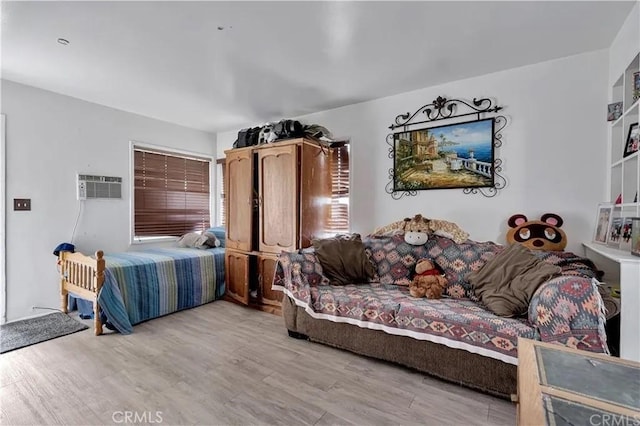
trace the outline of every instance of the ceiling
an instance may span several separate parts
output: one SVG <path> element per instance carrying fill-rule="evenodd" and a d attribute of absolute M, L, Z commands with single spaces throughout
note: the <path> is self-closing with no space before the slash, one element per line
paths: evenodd
<path fill-rule="evenodd" d="M 212 132 L 237 129 L 244 125 L 306 114 L 483 74 L 609 47 L 635 2 L 631 1 L 471 2 L 204 2 L 93 2 L 2 2 L 2 78 L 150 117 Z M 57 43 L 58 37 L 69 40 L 67 47 Z"/>

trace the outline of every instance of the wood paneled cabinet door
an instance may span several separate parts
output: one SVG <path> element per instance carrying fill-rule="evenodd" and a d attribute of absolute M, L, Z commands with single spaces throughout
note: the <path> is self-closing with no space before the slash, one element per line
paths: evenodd
<path fill-rule="evenodd" d="M 260 292 L 260 299 L 261 303 L 279 306 L 281 303 L 283 296 L 282 291 L 272 290 L 272 286 L 278 257 L 270 255 L 258 255 L 258 277 Z"/>
<path fill-rule="evenodd" d="M 311 246 L 313 239 L 325 235 L 330 225 L 332 190 L 330 155 L 327 154 L 327 149 L 315 144 L 305 143 L 301 144 L 301 153 L 299 150 L 300 176 L 300 189 L 299 196 L 300 210 L 298 223 L 300 234 L 298 248 L 305 248 Z"/>
<path fill-rule="evenodd" d="M 299 191 L 298 166 L 298 145 L 294 144 L 276 146 L 258 150 L 259 235 L 258 242 L 258 248 L 260 252 L 279 253 L 284 250 L 296 250 L 298 242 L 298 195 Z"/>
<path fill-rule="evenodd" d="M 226 248 L 248 251 L 253 250 L 252 243 L 253 225 L 252 218 L 254 198 L 253 179 L 253 152 L 251 148 L 233 150 L 227 153 L 225 165 L 226 169 L 225 192 L 227 198 L 226 213 Z"/>
<path fill-rule="evenodd" d="M 250 297 L 249 288 L 249 255 L 244 253 L 237 252 L 227 249 L 225 253 L 225 274 L 226 294 L 232 298 L 248 306 Z"/>

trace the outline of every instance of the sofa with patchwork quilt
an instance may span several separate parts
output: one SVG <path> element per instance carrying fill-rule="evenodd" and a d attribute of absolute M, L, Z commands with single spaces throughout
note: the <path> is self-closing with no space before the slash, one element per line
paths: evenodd
<path fill-rule="evenodd" d="M 478 299 L 468 279 L 470 272 L 480 271 L 506 248 L 492 242 L 476 242 L 471 240 L 458 244 L 448 238 L 431 235 L 426 244 L 418 246 L 407 244 L 401 235 L 361 238 L 366 253 L 376 270 L 375 276 L 363 282 L 334 284 L 325 274 L 317 252 L 312 248 L 293 253 L 282 253 L 278 259 L 273 288 L 284 292 L 283 307 L 284 322 L 291 336 L 302 338 L 410 367 L 437 377 L 503 397 L 516 393 L 517 345 L 519 336 L 560 344 L 595 352 L 607 352 L 603 303 L 597 287 L 598 271 L 591 261 L 568 252 L 530 251 L 540 262 L 557 266 L 558 273 L 538 286 L 522 316 L 507 317 L 495 315 Z M 442 299 L 412 298 L 408 287 L 417 259 L 428 258 L 442 269 L 448 282 Z"/>

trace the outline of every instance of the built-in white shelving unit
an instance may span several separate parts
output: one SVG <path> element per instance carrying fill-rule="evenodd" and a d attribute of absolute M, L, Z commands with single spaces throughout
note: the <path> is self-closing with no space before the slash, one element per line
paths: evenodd
<path fill-rule="evenodd" d="M 609 177 L 608 200 L 614 204 L 614 217 L 640 217 L 640 152 L 635 152 L 625 156 L 625 149 L 631 125 L 640 121 L 640 99 L 634 99 L 634 74 L 640 72 L 640 45 L 633 56 L 628 59 L 627 65 L 610 88 L 610 103 L 623 102 L 623 115 L 609 124 L 608 150 Z M 592 259 L 605 273 L 604 280 L 609 284 L 620 289 L 621 315 L 620 338 L 620 357 L 640 362 L 640 257 L 632 256 L 629 250 L 623 250 L 596 243 L 583 243 L 586 256 Z M 622 202 L 615 203 L 620 196 Z"/>
<path fill-rule="evenodd" d="M 640 54 L 636 54 L 627 67 L 611 88 L 611 103 L 618 102 L 623 102 L 623 113 L 621 117 L 609 124 L 610 179 L 609 200 L 613 203 L 621 196 L 622 203 L 616 205 L 616 215 L 623 217 L 640 217 L 640 152 L 635 152 L 625 157 L 624 154 L 630 127 L 640 121 L 640 99 L 634 99 L 634 74 L 640 72 Z"/>

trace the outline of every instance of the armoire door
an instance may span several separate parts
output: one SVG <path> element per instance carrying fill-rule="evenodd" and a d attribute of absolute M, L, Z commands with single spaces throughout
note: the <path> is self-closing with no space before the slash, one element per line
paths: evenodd
<path fill-rule="evenodd" d="M 260 303 L 280 306 L 283 296 L 283 292 L 271 289 L 272 286 L 277 262 L 277 257 L 273 255 L 258 255 L 258 267 L 260 294 Z"/>
<path fill-rule="evenodd" d="M 300 206 L 299 227 L 299 248 L 311 247 L 313 238 L 321 238 L 326 236 L 327 231 L 330 227 L 332 194 L 331 150 L 322 147 L 316 143 L 305 142 L 301 146 L 301 151 L 299 155 L 300 169 L 300 181 L 299 202 Z"/>
<path fill-rule="evenodd" d="M 245 253 L 237 252 L 227 249 L 225 252 L 225 276 L 226 294 L 232 298 L 248 306 L 250 297 L 249 286 L 249 255 Z"/>
<path fill-rule="evenodd" d="M 252 244 L 253 222 L 252 218 L 254 194 L 253 187 L 253 149 L 247 149 L 237 149 L 227 152 L 225 165 L 226 171 L 225 193 L 227 198 L 226 215 L 226 248 L 249 251 L 253 249 Z"/>
<path fill-rule="evenodd" d="M 284 250 L 296 250 L 298 240 L 298 194 L 297 155 L 298 145 L 294 144 L 276 145 L 258 150 L 259 219 L 259 228 L 258 249 L 262 252 L 279 253 Z"/>

